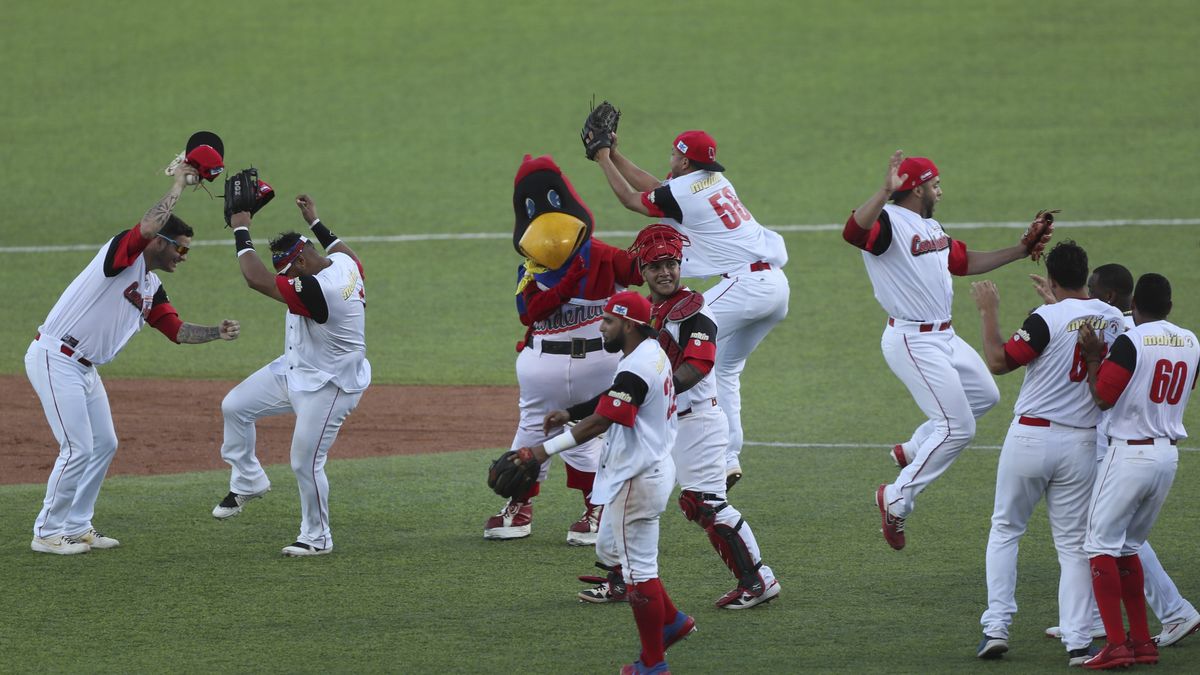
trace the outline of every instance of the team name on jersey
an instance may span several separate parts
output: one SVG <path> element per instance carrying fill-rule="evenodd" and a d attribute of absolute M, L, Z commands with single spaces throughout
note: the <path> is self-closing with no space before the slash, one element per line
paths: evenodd
<path fill-rule="evenodd" d="M 1194 344 L 1192 340 L 1189 336 L 1171 335 L 1147 335 L 1142 337 L 1142 345 L 1147 346 L 1172 347 L 1190 347 Z"/>
<path fill-rule="evenodd" d="M 350 269 L 347 284 L 343 289 L 341 293 L 343 300 L 347 300 L 354 294 L 357 283 L 358 283 L 359 277 L 358 273 L 356 269 Z"/>
<path fill-rule="evenodd" d="M 603 313 L 603 306 L 571 306 L 562 308 L 559 312 L 534 323 L 534 330 L 539 332 L 569 329 L 590 323 L 600 318 Z"/>
<path fill-rule="evenodd" d="M 697 193 L 718 183 L 722 175 L 718 173 L 713 173 L 705 179 L 696 182 L 691 185 L 690 190 L 693 194 Z"/>
<path fill-rule="evenodd" d="M 690 338 L 695 339 L 706 341 L 710 339 L 709 334 L 702 332 L 693 332 L 690 336 Z"/>
<path fill-rule="evenodd" d="M 951 244 L 951 239 L 945 234 L 935 239 L 923 239 L 918 235 L 913 235 L 910 248 L 911 253 L 914 257 L 947 249 Z"/>
<path fill-rule="evenodd" d="M 1119 328 L 1114 321 L 1107 320 L 1103 317 L 1095 316 L 1089 317 L 1080 317 L 1068 323 L 1065 330 L 1068 332 L 1077 332 L 1079 328 L 1086 324 L 1095 331 L 1103 330 L 1107 324 L 1111 328 Z"/>

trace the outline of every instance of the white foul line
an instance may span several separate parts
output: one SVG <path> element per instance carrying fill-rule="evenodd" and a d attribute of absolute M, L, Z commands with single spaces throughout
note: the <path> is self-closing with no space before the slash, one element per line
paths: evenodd
<path fill-rule="evenodd" d="M 349 243 L 396 243 L 450 240 L 500 240 L 512 238 L 511 232 L 484 232 L 480 233 L 432 233 L 365 236 L 345 238 Z M 1102 228 L 1126 226 L 1191 226 L 1200 225 L 1200 219 L 1131 219 L 1123 220 L 1055 221 L 1058 228 Z M 43 246 L 10 246 L 0 247 L 0 253 L 42 253 L 98 250 L 102 243 Z M 944 228 L 949 231 L 994 228 L 1023 229 L 1029 226 L 1028 221 L 943 223 Z M 767 227 L 778 232 L 793 233 L 840 231 L 845 225 L 840 223 L 823 224 L 787 224 Z M 194 240 L 190 246 L 199 247 L 229 245 L 233 242 L 231 238 L 216 240 Z M 635 236 L 637 231 L 605 230 L 601 234 L 606 237 L 613 236 Z"/>
<path fill-rule="evenodd" d="M 866 444 L 858 443 L 804 443 L 782 442 L 757 442 L 747 441 L 742 444 L 746 446 L 781 448 L 814 449 L 832 448 L 837 449 L 884 449 L 890 446 L 885 443 Z M 973 444 L 968 446 L 968 449 L 987 450 L 999 451 L 1002 446 Z M 1186 447 L 1179 447 L 1178 450 L 1191 452 L 1200 450 L 1200 448 Z"/>

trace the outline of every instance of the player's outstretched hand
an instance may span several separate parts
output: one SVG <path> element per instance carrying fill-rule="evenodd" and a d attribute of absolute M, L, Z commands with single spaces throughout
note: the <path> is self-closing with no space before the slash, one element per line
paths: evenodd
<path fill-rule="evenodd" d="M 179 186 L 189 185 L 197 185 L 200 179 L 198 169 L 185 162 L 174 167 L 170 175 L 174 177 L 175 184 Z"/>
<path fill-rule="evenodd" d="M 219 327 L 219 337 L 223 340 L 233 340 L 237 339 L 240 333 L 240 323 L 235 320 L 229 320 L 227 319 L 222 321 Z"/>
<path fill-rule="evenodd" d="M 553 410 L 544 417 L 543 430 L 547 435 L 553 430 L 565 426 L 570 420 L 570 416 L 568 412 L 564 410 Z"/>
<path fill-rule="evenodd" d="M 887 192 L 892 193 L 898 190 L 904 183 L 908 177 L 907 173 L 902 175 L 898 172 L 904 158 L 902 150 L 896 150 L 890 158 L 889 163 L 888 171 L 885 177 L 884 187 Z"/>
<path fill-rule="evenodd" d="M 1029 277 L 1036 292 L 1046 304 L 1054 304 L 1058 301 L 1051 291 L 1047 278 L 1034 274 L 1030 274 Z"/>
<path fill-rule="evenodd" d="M 1082 350 L 1085 362 L 1097 362 L 1103 359 L 1104 345 L 1103 339 L 1093 331 L 1090 325 L 1084 323 L 1079 328 L 1077 334 L 1077 341 Z"/>
<path fill-rule="evenodd" d="M 309 195 L 305 194 L 301 194 L 296 197 L 296 203 L 307 225 L 311 225 L 319 218 L 317 214 L 315 203 Z"/>
<path fill-rule="evenodd" d="M 978 308 L 982 312 L 996 312 L 999 306 L 999 297 L 998 290 L 993 282 L 989 280 L 985 280 L 971 283 L 971 294 Z"/>

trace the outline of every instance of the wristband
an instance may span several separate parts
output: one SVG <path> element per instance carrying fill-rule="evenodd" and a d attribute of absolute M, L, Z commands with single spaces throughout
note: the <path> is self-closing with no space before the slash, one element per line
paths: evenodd
<path fill-rule="evenodd" d="M 234 229 L 235 245 L 236 252 L 239 257 L 245 252 L 254 250 L 254 248 L 248 228 L 243 226 Z"/>
<path fill-rule="evenodd" d="M 543 444 L 543 448 L 548 455 L 553 455 L 565 450 L 575 447 L 578 444 L 569 428 L 561 434 L 550 439 Z"/>
<path fill-rule="evenodd" d="M 327 250 L 339 241 L 338 237 L 335 235 L 317 218 L 310 225 L 310 229 L 325 249 Z"/>

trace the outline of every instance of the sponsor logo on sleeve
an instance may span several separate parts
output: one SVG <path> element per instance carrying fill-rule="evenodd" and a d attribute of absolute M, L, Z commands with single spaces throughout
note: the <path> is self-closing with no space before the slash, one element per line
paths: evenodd
<path fill-rule="evenodd" d="M 1029 334 L 1026 330 L 1022 328 L 1017 330 L 1014 336 L 1016 339 L 1025 341 L 1029 342 L 1031 338 Z"/>
<path fill-rule="evenodd" d="M 614 406 L 618 406 L 622 401 L 628 403 L 632 403 L 632 397 L 629 393 L 613 390 L 609 390 L 608 395 L 613 398 L 616 399 L 613 404 Z"/>

